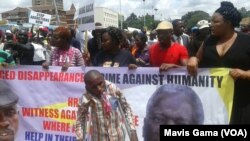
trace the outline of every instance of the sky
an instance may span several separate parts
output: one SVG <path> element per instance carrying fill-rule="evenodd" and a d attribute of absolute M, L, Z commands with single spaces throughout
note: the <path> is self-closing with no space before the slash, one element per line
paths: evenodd
<path fill-rule="evenodd" d="M 108 8 L 115 11 L 120 12 L 127 17 L 133 12 L 134 13 L 138 16 L 142 16 L 146 13 L 150 14 L 154 14 L 157 19 L 162 20 L 166 20 L 180 18 L 188 12 L 198 10 L 202 10 L 212 15 L 215 10 L 219 7 L 220 7 L 220 2 L 223 0 L 144 0 L 146 1 L 140 0 L 95 0 L 95 5 L 99 7 L 99 6 Z M 9 10 L 11 10 L 18 6 L 21 7 L 29 7 L 32 5 L 31 2 L 33 0 L 0 0 L 0 13 Z M 235 6 L 238 9 L 244 7 L 248 10 L 250 10 L 250 0 L 228 0 L 226 1 L 231 1 Z M 83 0 L 64 0 L 64 10 L 69 10 L 70 7 L 73 2 L 77 7 L 77 2 L 80 1 L 85 1 Z"/>

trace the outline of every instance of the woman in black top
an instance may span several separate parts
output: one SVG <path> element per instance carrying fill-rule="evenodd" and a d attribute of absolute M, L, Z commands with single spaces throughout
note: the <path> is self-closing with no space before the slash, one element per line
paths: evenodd
<path fill-rule="evenodd" d="M 128 67 L 131 69 L 133 69 L 137 67 L 135 58 L 132 55 L 129 51 L 120 49 L 120 46 L 122 42 L 124 37 L 121 30 L 115 27 L 109 27 L 107 28 L 106 28 L 102 35 L 102 51 L 98 53 L 94 61 L 94 66 L 113 67 Z"/>
<path fill-rule="evenodd" d="M 250 36 L 240 33 L 238 33 L 233 29 L 238 26 L 241 20 L 241 15 L 231 2 L 221 2 L 221 7 L 216 10 L 212 17 L 211 27 L 212 35 L 206 40 L 204 42 L 202 46 L 199 50 L 195 57 L 191 57 L 188 62 L 187 68 L 189 73 L 193 75 L 197 73 L 198 66 L 201 67 L 211 68 L 222 67 L 231 68 L 230 75 L 234 78 L 235 82 L 235 86 L 233 103 L 233 107 L 230 122 L 230 124 L 250 124 Z"/>

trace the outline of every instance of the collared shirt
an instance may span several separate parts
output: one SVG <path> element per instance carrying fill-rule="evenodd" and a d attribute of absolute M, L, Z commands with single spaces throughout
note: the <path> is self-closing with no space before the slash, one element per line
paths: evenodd
<path fill-rule="evenodd" d="M 169 48 L 163 49 L 160 48 L 160 44 L 159 42 L 157 43 L 152 45 L 149 50 L 150 64 L 154 67 L 160 67 L 163 63 L 172 64 L 181 65 L 181 60 L 187 59 L 189 58 L 187 48 L 177 43 L 173 43 Z"/>
<path fill-rule="evenodd" d="M 184 45 L 183 42 L 183 40 L 181 36 L 179 36 L 173 35 L 174 41 L 178 42 L 180 45 Z"/>
<path fill-rule="evenodd" d="M 190 41 L 189 37 L 190 36 L 184 33 L 180 36 L 176 36 L 174 33 L 173 37 L 174 41 L 180 44 L 181 45 L 186 47 L 187 48 Z"/>
<path fill-rule="evenodd" d="M 91 141 L 125 141 L 125 121 L 122 117 L 122 114 L 119 108 L 118 100 L 119 101 L 126 119 L 131 130 L 135 130 L 133 119 L 133 114 L 131 109 L 125 98 L 122 94 L 119 88 L 109 81 L 105 81 L 106 85 L 106 95 L 109 102 L 112 108 L 111 112 L 106 113 L 104 107 L 104 101 L 102 98 L 98 98 L 93 96 L 87 92 L 83 94 L 81 101 L 78 108 L 78 114 L 76 124 L 76 135 L 78 140 L 86 140 L 87 138 L 91 138 Z"/>

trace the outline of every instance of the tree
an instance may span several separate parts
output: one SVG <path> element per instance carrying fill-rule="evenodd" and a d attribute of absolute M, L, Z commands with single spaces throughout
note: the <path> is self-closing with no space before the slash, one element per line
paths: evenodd
<path fill-rule="evenodd" d="M 245 7 L 241 7 L 243 8 L 239 9 L 239 11 L 241 14 L 242 18 L 249 17 L 250 17 L 250 10 L 247 11 Z"/>
<path fill-rule="evenodd" d="M 125 20 L 123 26 L 124 24 L 124 28 L 131 27 L 133 27 L 138 28 L 140 25 L 140 21 L 137 16 L 133 13 L 131 13 L 131 15 Z"/>
<path fill-rule="evenodd" d="M 210 15 L 207 13 L 203 11 L 197 10 L 199 11 L 193 11 L 189 12 L 183 16 L 182 16 L 181 20 L 182 19 L 186 25 L 187 28 L 190 29 L 194 26 L 196 26 L 197 22 L 200 20 L 208 20 L 210 19 Z"/>
<path fill-rule="evenodd" d="M 144 16 L 138 16 L 138 17 L 133 13 L 131 13 L 129 17 L 123 22 L 123 27 L 125 28 L 130 27 L 139 28 L 137 29 L 142 29 L 144 25 Z M 154 16 L 147 14 L 146 13 L 145 20 L 145 26 L 147 27 L 144 27 L 148 30 L 152 30 L 155 29 L 157 25 L 159 22 L 160 21 L 155 21 L 154 18 Z"/>
<path fill-rule="evenodd" d="M 248 17 L 250 17 L 250 10 L 248 11 L 247 11 L 245 16 Z"/>
<path fill-rule="evenodd" d="M 237 10 L 241 13 L 242 18 L 244 18 L 247 12 L 246 8 L 244 7 L 243 7 L 240 9 Z"/>

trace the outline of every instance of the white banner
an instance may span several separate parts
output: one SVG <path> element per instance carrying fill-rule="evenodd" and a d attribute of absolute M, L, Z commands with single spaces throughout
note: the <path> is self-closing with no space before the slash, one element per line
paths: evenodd
<path fill-rule="evenodd" d="M 142 134 L 142 130 L 144 122 L 144 118 L 146 113 L 146 106 L 151 95 L 161 86 L 165 84 L 173 84 L 186 85 L 194 90 L 199 97 L 201 101 L 203 107 L 204 115 L 204 119 L 203 124 L 228 124 L 231 112 L 233 95 L 234 87 L 234 83 L 233 79 L 229 75 L 229 70 L 224 68 L 212 69 L 199 69 L 198 76 L 192 77 L 187 74 L 186 68 L 176 69 L 171 69 L 163 73 L 159 73 L 159 68 L 140 67 L 133 71 L 127 69 L 127 67 L 121 68 L 91 68 L 87 67 L 85 71 L 96 69 L 103 73 L 106 79 L 115 83 L 121 88 L 123 93 L 127 99 L 133 110 L 135 114 L 135 123 L 137 127 L 137 134 L 141 141 L 143 141 Z"/>
<path fill-rule="evenodd" d="M 121 89 L 132 109 L 135 115 L 134 120 L 136 127 L 138 136 L 140 141 L 143 141 L 142 134 L 142 129 L 144 122 L 146 107 L 149 97 L 162 85 L 171 83 L 172 84 L 186 85 L 194 90 L 201 101 L 204 113 L 204 124 L 228 124 L 231 111 L 234 83 L 231 77 L 228 75 L 229 71 L 228 69 L 200 69 L 198 75 L 194 77 L 187 75 L 185 69 L 173 69 L 164 73 L 159 73 L 159 68 L 139 68 L 136 70 L 129 71 L 127 67 L 115 68 L 89 67 L 85 68 L 77 67 L 72 67 L 66 72 L 61 72 L 61 67 L 50 67 L 49 71 L 45 71 L 41 69 L 41 66 L 20 66 L 20 67 L 8 70 L 0 70 L 0 86 L 8 87 L 19 96 L 20 100 L 18 103 L 19 115 L 19 129 L 16 141 L 76 141 L 74 130 L 74 126 L 76 118 L 77 105 L 81 96 L 85 89 L 84 82 L 84 72 L 93 69 L 99 70 L 107 80 L 114 82 Z"/>

